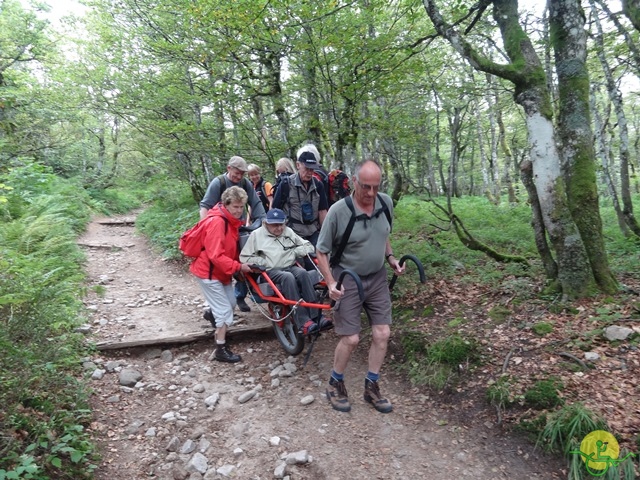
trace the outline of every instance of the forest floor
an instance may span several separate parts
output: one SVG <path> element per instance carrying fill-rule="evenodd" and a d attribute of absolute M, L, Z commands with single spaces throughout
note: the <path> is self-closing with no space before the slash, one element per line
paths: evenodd
<path fill-rule="evenodd" d="M 515 278 L 512 287 L 498 292 L 453 282 L 427 283 L 415 298 L 401 300 L 407 309 L 415 311 L 415 323 L 437 335 L 455 324 L 460 334 L 472 332 L 482 346 L 482 366 L 464 374 L 456 387 L 439 392 L 412 386 L 398 366 L 403 361 L 398 330 L 393 330 L 389 354 L 381 380 L 381 388 L 394 404 L 393 412 L 383 416 L 361 399 L 369 338 L 365 333 L 345 375 L 352 405 L 350 414 L 332 410 L 324 395 L 337 338 L 331 331 L 321 335 L 305 367 L 303 354 L 289 358 L 271 332 L 233 335 L 230 339 L 232 351 L 242 354 L 243 362 L 233 365 L 212 362 L 213 338 L 180 344 L 97 351 L 85 366 L 91 382 L 94 417 L 91 428 L 102 455 L 96 475 L 97 480 L 235 478 L 256 480 L 276 478 L 303 479 L 553 479 L 566 477 L 565 462 L 536 448 L 524 435 L 508 427 L 531 412 L 523 407 L 503 411 L 501 426 L 495 411 L 486 401 L 486 386 L 504 373 L 513 376 L 514 400 L 539 376 L 556 373 L 566 385 L 562 393 L 568 402 L 580 400 L 606 413 L 607 420 L 630 440 L 638 428 L 638 349 L 614 347 L 590 338 L 592 349 L 602 354 L 598 368 L 589 372 L 569 370 L 558 353 L 577 350 L 567 344 L 568 328 L 584 333 L 592 330 L 592 305 L 579 306 L 569 322 L 549 312 L 544 302 L 513 306 L 517 286 Z M 132 218 L 95 219 L 79 242 L 86 249 L 88 284 L 86 303 L 92 315 L 89 337 L 93 342 L 116 342 L 212 330 L 202 316 L 203 301 L 198 286 L 184 265 L 163 261 L 135 231 Z M 239 325 L 269 324 L 250 300 L 252 312 L 238 314 Z M 543 317 L 554 326 L 551 335 L 537 337 L 525 323 L 533 325 Z M 630 303 L 627 311 L 631 326 L 640 323 Z M 122 386 L 124 375 L 137 372 L 137 382 Z M 498 305 L 510 313 L 498 320 L 491 314 Z M 419 317 L 424 310 L 430 310 L 429 319 Z"/>

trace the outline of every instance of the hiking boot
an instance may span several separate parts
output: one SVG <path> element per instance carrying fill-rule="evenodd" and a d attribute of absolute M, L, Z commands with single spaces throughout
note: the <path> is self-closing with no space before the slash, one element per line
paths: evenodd
<path fill-rule="evenodd" d="M 214 353 L 214 358 L 219 361 L 229 363 L 236 363 L 241 361 L 241 356 L 237 354 L 231 352 L 228 347 L 225 342 L 225 344 L 218 344 L 216 349 Z"/>
<path fill-rule="evenodd" d="M 381 396 L 379 386 L 377 381 L 375 382 L 365 378 L 365 383 L 364 400 L 369 403 L 371 403 L 376 410 L 382 413 L 387 413 L 391 412 L 393 407 L 389 400 Z"/>
<path fill-rule="evenodd" d="M 334 409 L 341 412 L 349 412 L 351 409 L 346 388 L 344 381 L 340 381 L 336 380 L 332 377 L 329 382 L 329 386 L 326 390 L 326 395 L 328 400 L 333 408 Z"/>
<path fill-rule="evenodd" d="M 204 310 L 203 314 L 203 318 L 211 323 L 214 329 L 216 328 L 215 321 L 215 319 L 212 313 L 210 308 L 208 308 Z"/>
<path fill-rule="evenodd" d="M 237 301 L 237 305 L 240 311 L 245 312 L 249 312 L 252 310 L 251 309 L 247 304 L 244 298 L 238 298 Z"/>

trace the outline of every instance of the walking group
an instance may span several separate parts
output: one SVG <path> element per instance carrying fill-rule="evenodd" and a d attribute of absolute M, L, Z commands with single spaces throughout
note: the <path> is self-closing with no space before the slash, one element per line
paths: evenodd
<path fill-rule="evenodd" d="M 231 351 L 226 340 L 227 329 L 233 324 L 235 307 L 246 313 L 251 310 L 245 299 L 248 293 L 243 277 L 258 268 L 265 269 L 286 298 L 314 303 L 316 299 L 317 268 L 325 279 L 330 299 L 335 301 L 332 322 L 324 317 L 319 309 L 296 308 L 294 318 L 298 330 L 305 335 L 332 328 L 339 339 L 335 349 L 333 365 L 326 390 L 327 399 L 335 410 L 347 413 L 351 408 L 344 377 L 351 356 L 359 344 L 362 326 L 361 311 L 365 312 L 372 332 L 368 360 L 368 370 L 364 379 L 364 399 L 381 413 L 392 412 L 392 403 L 380 393 L 379 380 L 390 334 L 391 316 L 391 300 L 387 282 L 386 262 L 395 274 L 402 274 L 404 269 L 394 256 L 389 239 L 392 227 L 393 204 L 389 196 L 380 192 L 383 171 L 375 160 L 363 160 L 354 167 L 351 192 L 346 174 L 339 171 L 328 172 L 323 168 L 319 150 L 309 143 L 298 150 L 295 165 L 289 158 L 281 158 L 276 164 L 276 181 L 274 185 L 264 180 L 260 168 L 238 156 L 230 157 L 226 172 L 211 181 L 200 204 L 202 231 L 202 248 L 190 267 L 200 286 L 208 307 L 203 316 L 214 325 L 216 346 L 213 356 L 217 361 L 233 363 L 241 361 L 241 356 Z M 355 281 L 347 277 L 340 289 L 335 280 L 345 268 L 359 275 L 365 298 L 360 297 Z M 240 226 L 258 225 L 241 248 L 239 244 Z"/>

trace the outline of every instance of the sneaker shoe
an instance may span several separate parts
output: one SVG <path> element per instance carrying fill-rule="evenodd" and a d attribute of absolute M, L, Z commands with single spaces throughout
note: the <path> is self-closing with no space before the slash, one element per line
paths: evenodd
<path fill-rule="evenodd" d="M 337 381 L 332 377 L 329 382 L 329 386 L 326 390 L 326 395 L 329 402 L 334 409 L 341 412 L 349 412 L 351 408 L 346 388 L 344 381 Z"/>
<path fill-rule="evenodd" d="M 226 344 L 218 345 L 214 353 L 214 358 L 219 361 L 229 363 L 236 363 L 241 361 L 241 356 L 237 354 L 231 352 Z"/>
<path fill-rule="evenodd" d="M 379 387 L 378 383 L 365 378 L 365 383 L 364 400 L 369 403 L 371 403 L 376 410 L 382 413 L 390 413 L 393 409 L 392 405 L 389 400 L 381 396 Z"/>
<path fill-rule="evenodd" d="M 237 301 L 237 305 L 240 311 L 245 312 L 249 312 L 252 310 L 251 309 L 247 304 L 244 298 L 238 298 Z"/>
<path fill-rule="evenodd" d="M 299 332 L 303 334 L 304 335 L 308 335 L 316 332 L 319 331 L 318 324 L 312 320 L 308 320 L 301 328 L 300 326 Z"/>

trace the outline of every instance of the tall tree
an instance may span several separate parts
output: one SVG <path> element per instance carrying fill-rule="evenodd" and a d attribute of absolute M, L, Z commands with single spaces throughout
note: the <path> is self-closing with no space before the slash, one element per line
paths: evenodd
<path fill-rule="evenodd" d="M 611 275 L 595 275 L 595 270 L 600 265 L 590 265 L 584 240 L 572 216 L 566 188 L 560 166 L 560 154 L 556 147 L 552 110 L 545 72 L 529 38 L 519 23 L 518 6 L 517 0 L 499 0 L 478 4 L 466 14 L 465 18 L 470 20 L 467 32 L 473 28 L 489 5 L 493 5 L 493 17 L 501 32 L 504 48 L 510 60 L 509 64 L 500 64 L 479 52 L 455 26 L 453 22 L 446 22 L 434 0 L 423 0 L 424 6 L 438 33 L 450 43 L 456 51 L 469 61 L 474 68 L 511 81 L 515 86 L 515 101 L 524 108 L 529 137 L 530 155 L 537 196 L 539 207 L 545 229 L 550 239 L 557 258 L 558 278 L 564 295 L 570 298 L 585 296 L 593 290 L 596 278 L 599 282 L 598 286 L 605 291 L 612 291 L 616 286 L 610 282 Z M 597 228 L 589 233 L 602 237 L 602 232 Z"/>
<path fill-rule="evenodd" d="M 555 63 L 559 89 L 559 106 L 558 137 L 561 147 L 563 172 L 571 214 L 577 226 L 585 246 L 593 274 L 598 285 L 604 292 L 614 292 L 617 288 L 617 283 L 610 270 L 602 232 L 602 222 L 600 217 L 595 170 L 595 155 L 589 103 L 589 77 L 586 65 L 587 49 L 587 35 L 584 28 L 585 17 L 579 0 L 548 0 L 552 43 L 555 54 Z"/>

